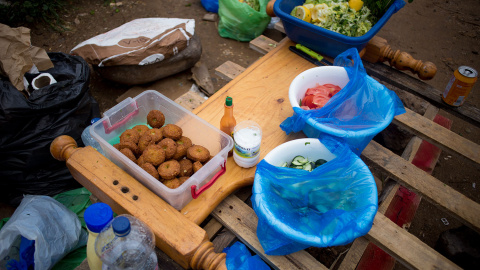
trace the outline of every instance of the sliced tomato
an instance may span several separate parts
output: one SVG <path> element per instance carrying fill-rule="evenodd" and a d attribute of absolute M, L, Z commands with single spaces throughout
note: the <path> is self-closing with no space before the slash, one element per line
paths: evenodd
<path fill-rule="evenodd" d="M 317 95 L 313 97 L 313 104 L 318 108 L 322 108 L 330 99 L 329 95 L 328 94 L 326 95 Z"/>
<path fill-rule="evenodd" d="M 302 106 L 300 108 L 305 110 L 309 110 L 311 109 L 307 106 Z"/>
<path fill-rule="evenodd" d="M 311 95 L 319 95 L 330 94 L 330 92 L 329 88 L 322 86 L 317 84 L 316 86 L 308 89 L 307 90 L 305 94 L 306 96 Z"/>
<path fill-rule="evenodd" d="M 313 109 L 322 108 L 330 99 L 330 98 L 341 90 L 339 86 L 331 84 L 327 84 L 321 85 L 318 84 L 314 87 L 307 89 L 304 99 L 302 101 L 302 107 L 307 107 Z"/>
<path fill-rule="evenodd" d="M 313 100 L 314 96 L 312 95 L 308 95 L 307 97 L 306 95 L 302 101 L 302 107 L 305 106 L 309 107 L 311 109 L 315 109 L 317 105 L 313 104 Z"/>
<path fill-rule="evenodd" d="M 342 89 L 339 86 L 331 84 L 324 84 L 323 86 L 327 88 L 328 89 L 330 93 L 330 97 L 334 97 L 332 96 L 334 95 L 340 91 Z"/>

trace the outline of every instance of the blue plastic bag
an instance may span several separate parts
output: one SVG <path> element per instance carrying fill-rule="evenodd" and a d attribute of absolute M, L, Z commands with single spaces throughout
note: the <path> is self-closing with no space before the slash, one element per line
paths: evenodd
<path fill-rule="evenodd" d="M 395 116 L 406 112 L 401 101 L 395 93 L 387 88 L 383 85 L 367 75 L 357 50 L 354 47 L 337 56 L 333 65 L 344 67 L 346 69 L 349 79 L 347 85 L 329 100 L 325 106 L 319 109 L 311 110 L 304 110 L 298 107 L 293 107 L 294 115 L 281 123 L 280 127 L 288 134 L 291 132 L 298 132 L 304 129 L 306 125 L 312 126 L 316 132 L 311 134 L 305 134 L 309 137 L 318 137 L 328 134 L 336 137 L 339 141 L 343 141 L 349 145 L 353 152 L 359 155 L 369 143 L 373 137 L 389 125 Z"/>
<path fill-rule="evenodd" d="M 219 5 L 218 0 L 201 0 L 201 3 L 204 8 L 209 12 L 218 13 L 218 11 Z"/>
<path fill-rule="evenodd" d="M 236 242 L 231 246 L 225 248 L 223 252 L 227 253 L 226 260 L 227 269 L 234 270 L 270 270 L 270 267 L 257 255 L 252 256 L 246 246 L 240 242 Z"/>
<path fill-rule="evenodd" d="M 252 198 L 253 208 L 258 217 L 257 236 L 266 254 L 271 255 L 286 255 L 312 246 L 317 247 L 327 247 L 348 244 L 356 238 L 364 235 L 369 231 L 378 208 L 377 191 L 375 182 L 371 173 L 365 163 L 344 144 L 326 136 L 319 140 L 336 157 L 310 172 L 305 170 L 274 166 L 263 160 L 257 165 L 253 187 L 253 194 Z"/>

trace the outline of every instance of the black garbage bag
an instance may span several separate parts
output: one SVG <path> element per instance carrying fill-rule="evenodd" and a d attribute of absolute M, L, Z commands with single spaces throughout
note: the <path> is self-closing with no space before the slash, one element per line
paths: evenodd
<path fill-rule="evenodd" d="M 68 55 L 63 53 L 48 53 L 55 67 L 42 72 L 51 74 L 58 83 L 53 84 L 37 89 L 27 98 L 12 85 L 6 78 L 2 78 L 0 85 L 0 201 L 15 205 L 19 204 L 24 194 L 51 196 L 80 186 L 72 177 L 64 162 L 55 160 L 50 153 L 50 144 L 57 137 L 61 135 L 68 135 L 74 138 L 79 146 L 83 146 L 81 139 L 81 133 L 89 124 L 91 119 L 99 116 L 98 104 L 89 92 L 90 67 L 81 57 Z"/>

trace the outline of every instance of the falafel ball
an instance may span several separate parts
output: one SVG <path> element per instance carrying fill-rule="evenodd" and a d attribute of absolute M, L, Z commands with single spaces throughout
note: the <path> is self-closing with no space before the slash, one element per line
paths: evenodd
<path fill-rule="evenodd" d="M 185 145 L 181 144 L 177 144 L 176 152 L 172 158 L 173 159 L 181 161 L 185 156 L 186 158 L 187 150 L 188 149 Z"/>
<path fill-rule="evenodd" d="M 179 179 L 180 185 L 187 181 L 189 178 L 188 176 L 185 176 L 177 178 Z"/>
<path fill-rule="evenodd" d="M 148 113 L 147 118 L 147 123 L 153 128 L 159 128 L 163 126 L 165 122 L 165 117 L 163 113 L 161 111 L 157 110 L 152 110 Z"/>
<path fill-rule="evenodd" d="M 137 160 L 137 165 L 141 166 L 140 167 L 145 163 L 144 157 L 142 154 Z"/>
<path fill-rule="evenodd" d="M 132 130 L 138 131 L 137 132 L 139 133 L 140 137 L 143 136 L 146 131 L 150 130 L 150 128 L 148 126 L 144 125 L 137 125 L 132 128 Z"/>
<path fill-rule="evenodd" d="M 138 132 L 132 129 L 126 129 L 120 136 L 120 143 L 125 142 L 132 142 L 135 144 L 137 144 L 140 138 L 140 136 Z"/>
<path fill-rule="evenodd" d="M 119 151 L 126 156 L 128 158 L 135 163 L 137 162 L 137 159 L 134 153 L 128 148 L 124 148 Z"/>
<path fill-rule="evenodd" d="M 180 177 L 185 176 L 189 177 L 190 176 L 193 174 L 193 164 L 190 160 L 186 159 L 183 159 L 179 161 L 180 167 L 180 171 L 179 175 Z"/>
<path fill-rule="evenodd" d="M 162 140 L 163 136 L 162 134 L 162 130 L 157 128 L 153 128 L 146 132 L 146 133 L 150 135 L 155 143 L 157 143 Z"/>
<path fill-rule="evenodd" d="M 195 173 L 203 167 L 202 163 L 198 161 L 195 161 L 192 166 L 193 166 L 193 172 Z"/>
<path fill-rule="evenodd" d="M 142 155 L 144 157 L 144 161 L 148 163 L 150 163 L 155 166 L 157 166 L 161 164 L 165 161 L 165 152 L 160 146 L 156 145 L 149 145 L 144 151 Z"/>
<path fill-rule="evenodd" d="M 134 143 L 130 141 L 125 141 L 127 142 L 121 142 L 118 144 L 119 150 L 123 149 L 124 148 L 129 148 L 137 157 L 140 154 L 138 146 Z"/>
<path fill-rule="evenodd" d="M 151 175 L 156 179 L 159 180 L 160 178 L 160 177 L 156 168 L 150 163 L 143 163 L 140 167 L 145 170 L 145 171 Z"/>
<path fill-rule="evenodd" d="M 154 144 L 152 136 L 151 136 L 147 133 L 145 133 L 140 139 L 138 143 L 138 147 L 140 152 L 143 153 L 144 150 L 150 145 Z"/>
<path fill-rule="evenodd" d="M 180 127 L 174 124 L 168 124 L 163 127 L 162 133 L 164 137 L 173 139 L 174 141 L 178 140 L 182 137 L 183 131 Z"/>
<path fill-rule="evenodd" d="M 206 162 L 210 157 L 210 153 L 208 149 L 200 145 L 193 145 L 187 149 L 187 158 L 193 161 L 198 161 L 202 163 Z"/>
<path fill-rule="evenodd" d="M 161 164 L 158 168 L 158 172 L 161 178 L 167 180 L 172 179 L 179 175 L 180 171 L 180 165 L 178 161 L 174 160 L 170 160 Z"/>
<path fill-rule="evenodd" d="M 191 146 L 192 146 L 192 142 L 188 137 L 184 136 L 183 136 L 178 140 L 176 141 L 177 145 L 177 149 L 176 153 L 173 158 L 173 159 L 180 160 L 185 157 L 187 153 L 187 149 Z"/>
<path fill-rule="evenodd" d="M 175 141 L 169 138 L 165 138 L 159 142 L 158 145 L 164 149 L 166 156 L 166 160 L 169 160 L 173 158 L 176 153 L 177 149 L 177 145 Z"/>
<path fill-rule="evenodd" d="M 171 189 L 175 189 L 179 187 L 181 184 L 180 180 L 177 178 L 172 178 L 174 179 L 164 180 L 162 183 L 166 186 Z"/>
<path fill-rule="evenodd" d="M 190 138 L 189 138 L 185 136 L 181 136 L 176 142 L 177 142 L 177 145 L 182 145 L 186 146 L 187 150 L 190 146 L 194 145 L 193 144 Z"/>

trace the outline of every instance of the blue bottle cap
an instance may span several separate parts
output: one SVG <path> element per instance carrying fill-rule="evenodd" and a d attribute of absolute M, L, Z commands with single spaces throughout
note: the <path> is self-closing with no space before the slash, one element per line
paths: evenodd
<path fill-rule="evenodd" d="M 124 216 L 119 216 L 115 218 L 112 223 L 112 227 L 115 234 L 116 235 L 120 237 L 122 237 L 128 235 L 130 232 L 130 222 L 128 218 Z"/>
<path fill-rule="evenodd" d="M 99 120 L 102 118 L 100 118 L 96 117 L 98 118 L 94 118 L 91 120 L 91 124 L 93 124 Z"/>
<path fill-rule="evenodd" d="M 88 229 L 92 232 L 98 233 L 112 220 L 113 216 L 113 212 L 111 208 L 107 204 L 103 203 L 96 203 L 91 205 L 85 210 L 84 215 L 84 219 Z"/>

